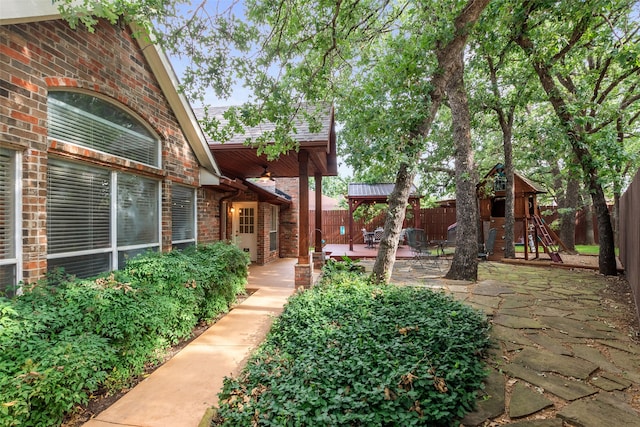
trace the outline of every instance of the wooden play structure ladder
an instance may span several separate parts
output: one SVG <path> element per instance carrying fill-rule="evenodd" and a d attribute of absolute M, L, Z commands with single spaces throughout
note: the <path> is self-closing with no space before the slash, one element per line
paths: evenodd
<path fill-rule="evenodd" d="M 538 239 L 542 245 L 545 251 L 550 257 L 552 261 L 557 262 L 563 262 L 560 256 L 559 251 L 559 245 L 556 241 L 551 235 L 551 230 L 547 228 L 545 223 L 540 216 L 536 215 L 532 215 L 532 219 L 537 231 Z"/>

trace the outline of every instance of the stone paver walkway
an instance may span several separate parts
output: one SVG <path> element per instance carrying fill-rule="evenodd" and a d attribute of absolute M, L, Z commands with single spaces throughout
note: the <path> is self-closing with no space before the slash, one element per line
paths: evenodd
<path fill-rule="evenodd" d="M 442 289 L 457 298 L 485 312 L 492 324 L 493 348 L 489 357 L 490 372 L 475 412 L 468 414 L 462 422 L 463 426 L 482 426 L 557 427 L 568 426 L 591 427 L 640 427 L 640 348 L 635 333 L 618 321 L 627 307 L 620 307 L 605 298 L 603 292 L 609 280 L 593 272 L 510 265 L 497 263 L 480 263 L 478 283 L 466 283 L 445 280 L 441 277 L 448 269 L 447 264 L 438 268 L 425 268 L 412 262 L 398 261 L 391 280 L 395 283 Z M 363 260 L 362 264 L 370 269 L 374 261 Z"/>

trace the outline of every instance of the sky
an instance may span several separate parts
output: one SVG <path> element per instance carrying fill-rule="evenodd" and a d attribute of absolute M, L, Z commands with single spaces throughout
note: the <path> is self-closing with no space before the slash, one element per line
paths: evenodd
<path fill-rule="evenodd" d="M 222 99 L 217 97 L 212 89 L 205 96 L 205 103 L 212 106 L 225 106 L 240 105 L 248 101 L 251 94 L 249 90 L 238 83 L 232 87 L 231 97 Z M 169 59 L 178 78 L 182 80 L 185 70 L 190 64 L 189 57 L 183 56 L 182 58 L 170 55 Z M 353 176 L 353 171 L 349 166 L 345 165 L 342 159 L 338 156 L 338 174 L 342 177 L 349 177 Z M 207 8 L 227 8 L 233 0 L 207 0 Z M 244 6 L 242 0 L 238 0 L 234 6 L 234 11 L 240 13 Z M 198 108 L 203 106 L 200 102 L 190 101 L 194 108 Z M 203 0 L 193 0 L 192 5 L 199 5 Z M 186 14 L 192 8 L 184 8 Z"/>
<path fill-rule="evenodd" d="M 240 84 L 235 84 L 232 89 L 231 97 L 223 99 L 216 96 L 213 90 L 207 93 L 205 97 L 205 103 L 212 106 L 225 106 L 240 105 L 249 100 L 250 92 Z M 244 10 L 243 0 L 206 0 L 206 8 L 214 14 L 216 9 L 221 10 L 225 10 L 234 2 L 233 10 L 236 15 L 240 16 L 244 16 L 243 10 Z M 176 74 L 182 80 L 185 70 L 191 64 L 187 56 L 180 57 L 168 55 Z M 191 0 L 191 6 L 185 5 L 181 7 L 185 14 L 189 13 L 203 2 L 203 0 Z M 190 101 L 194 108 L 204 107 L 199 102 Z"/>

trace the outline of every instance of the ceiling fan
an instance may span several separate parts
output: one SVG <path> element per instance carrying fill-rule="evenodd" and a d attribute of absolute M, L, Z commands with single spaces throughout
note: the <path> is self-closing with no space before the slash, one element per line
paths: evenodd
<path fill-rule="evenodd" d="M 263 166 L 264 170 L 259 177 L 258 181 L 262 183 L 267 183 L 270 181 L 275 181 L 272 175 L 272 172 L 268 171 L 268 167 L 269 166 L 265 165 Z"/>

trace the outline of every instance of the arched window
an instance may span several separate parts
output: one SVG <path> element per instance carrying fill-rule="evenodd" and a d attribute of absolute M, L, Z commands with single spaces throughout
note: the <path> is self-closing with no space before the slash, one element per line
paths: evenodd
<path fill-rule="evenodd" d="M 64 91 L 51 91 L 48 98 L 48 130 L 50 138 L 57 139 L 75 144 L 156 167 L 160 166 L 160 151 L 158 139 L 154 137 L 148 129 L 129 113 L 104 100 L 84 93 Z"/>

